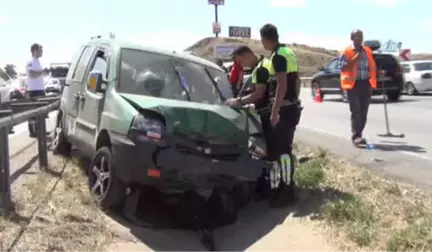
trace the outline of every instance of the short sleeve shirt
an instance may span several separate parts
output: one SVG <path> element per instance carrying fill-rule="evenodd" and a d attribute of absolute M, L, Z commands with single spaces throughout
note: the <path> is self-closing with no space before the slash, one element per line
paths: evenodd
<path fill-rule="evenodd" d="M 42 76 L 36 77 L 31 77 L 30 75 L 30 71 L 40 71 L 43 69 L 39 59 L 35 58 L 33 58 L 26 63 L 27 81 L 26 80 L 27 86 L 27 90 L 29 91 L 33 91 L 44 90 L 44 81 Z"/>

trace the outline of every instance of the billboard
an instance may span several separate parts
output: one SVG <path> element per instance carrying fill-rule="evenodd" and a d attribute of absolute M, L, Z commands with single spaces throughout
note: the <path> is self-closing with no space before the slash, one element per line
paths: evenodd
<path fill-rule="evenodd" d="M 231 53 L 240 45 L 238 44 L 222 44 L 220 45 L 215 45 L 214 48 L 214 57 L 224 59 L 231 58 Z"/>
<path fill-rule="evenodd" d="M 249 27 L 233 26 L 229 26 L 229 37 L 233 37 L 250 38 L 251 36 L 251 28 Z"/>
<path fill-rule="evenodd" d="M 224 0 L 208 0 L 208 4 L 211 5 L 224 5 Z"/>

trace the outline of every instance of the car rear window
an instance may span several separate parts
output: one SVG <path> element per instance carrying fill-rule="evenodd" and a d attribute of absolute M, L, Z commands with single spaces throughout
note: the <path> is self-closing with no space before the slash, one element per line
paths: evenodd
<path fill-rule="evenodd" d="M 415 63 L 413 64 L 416 71 L 423 71 L 432 70 L 432 62 L 422 62 L 420 63 Z"/>
<path fill-rule="evenodd" d="M 399 64 L 395 58 L 391 55 L 379 54 L 375 54 L 374 57 L 377 67 L 381 69 L 384 69 L 391 72 L 395 72 L 399 70 Z"/>

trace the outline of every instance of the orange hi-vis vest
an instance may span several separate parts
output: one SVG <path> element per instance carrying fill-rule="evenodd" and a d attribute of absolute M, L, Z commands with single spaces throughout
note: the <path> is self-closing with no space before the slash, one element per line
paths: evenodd
<path fill-rule="evenodd" d="M 340 74 L 341 86 L 342 90 L 349 90 L 354 88 L 356 79 L 357 69 L 357 62 L 355 62 L 352 68 L 348 70 L 341 70 Z M 370 80 L 369 78 L 370 85 L 374 90 L 377 85 L 376 65 L 374 60 L 372 51 L 369 47 L 363 46 L 367 56 L 368 62 L 369 72 Z M 348 61 L 354 57 L 356 53 L 353 47 L 347 47 L 343 53 L 346 57 Z"/>

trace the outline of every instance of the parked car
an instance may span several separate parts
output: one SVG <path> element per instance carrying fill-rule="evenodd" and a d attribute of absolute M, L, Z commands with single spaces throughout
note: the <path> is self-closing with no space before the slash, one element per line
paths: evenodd
<path fill-rule="evenodd" d="M 390 101 L 398 101 L 404 88 L 404 79 L 400 64 L 397 58 L 391 54 L 379 53 L 374 51 L 373 55 L 377 66 L 378 81 L 377 88 L 373 91 L 372 95 L 382 95 L 384 91 Z M 316 92 L 319 88 L 323 99 L 327 95 L 337 94 L 341 96 L 344 101 L 347 101 L 347 97 L 346 92 L 343 91 L 340 86 L 340 71 L 338 61 L 340 57 L 333 57 L 325 67 L 321 67 L 319 72 L 312 77 L 311 86 L 311 93 L 313 97 L 316 97 Z M 380 47 L 374 47 L 370 49 L 376 50 Z"/>
<path fill-rule="evenodd" d="M 228 194 L 235 188 L 255 182 L 268 162 L 251 158 L 248 147 L 250 134 L 248 116 L 244 111 L 221 105 L 223 98 L 230 98 L 230 88 L 224 71 L 214 63 L 189 54 L 166 51 L 111 40 L 93 39 L 81 48 L 73 58 L 62 95 L 52 146 L 54 153 L 68 155 L 73 145 L 92 158 L 89 168 L 89 187 L 96 201 L 104 208 L 115 208 L 122 205 L 128 188 L 133 185 L 142 185 L 164 191 L 181 191 L 219 188 Z"/>
<path fill-rule="evenodd" d="M 10 86 L 8 95 L 11 101 L 12 100 L 20 100 L 25 98 L 26 96 L 27 89 L 26 88 L 26 78 L 20 77 L 16 78 L 18 79 L 13 80 L 11 85 Z"/>
<path fill-rule="evenodd" d="M 424 92 L 432 91 L 432 60 L 418 60 L 416 61 L 408 61 L 401 63 L 405 78 L 405 90 L 408 95 L 413 95 Z"/>
<path fill-rule="evenodd" d="M 4 71 L 0 68 L 0 102 L 4 102 L 9 101 L 9 93 L 11 82 L 11 77 Z"/>
<path fill-rule="evenodd" d="M 60 93 L 62 88 L 62 86 L 60 80 L 56 78 L 48 78 L 45 84 L 45 92 L 48 93 Z"/>
<path fill-rule="evenodd" d="M 50 77 L 59 80 L 59 85 L 64 85 L 65 83 L 66 78 L 70 65 L 70 63 L 51 63 L 50 66 Z"/>

